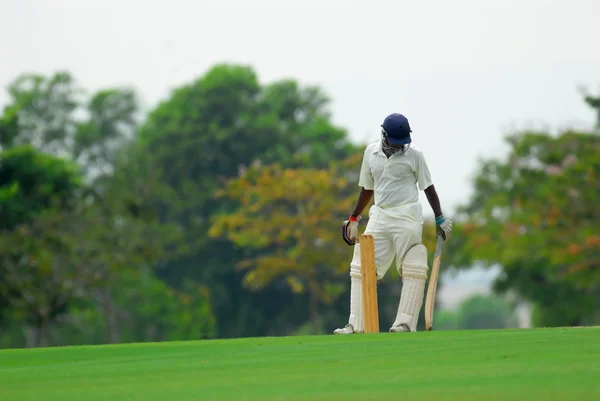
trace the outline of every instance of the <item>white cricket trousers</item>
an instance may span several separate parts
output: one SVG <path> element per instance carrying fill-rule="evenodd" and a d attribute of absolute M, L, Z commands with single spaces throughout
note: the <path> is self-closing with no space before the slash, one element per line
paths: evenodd
<path fill-rule="evenodd" d="M 396 268 L 400 274 L 404 256 L 411 247 L 422 242 L 423 217 L 421 204 L 417 202 L 389 208 L 384 208 L 374 205 L 369 209 L 369 219 L 364 234 L 372 234 L 374 241 L 374 249 L 377 280 L 383 279 L 396 256 Z M 358 242 L 355 246 L 350 270 L 351 284 L 349 323 L 353 326 L 355 331 L 361 332 L 364 330 L 363 325 L 361 269 L 360 250 L 360 245 Z"/>
<path fill-rule="evenodd" d="M 376 270 L 378 279 L 383 279 L 396 256 L 396 267 L 400 273 L 404 255 L 412 246 L 422 243 L 423 216 L 421 202 L 382 209 L 374 204 L 369 211 L 369 219 L 364 233 L 373 235 Z M 360 247 L 358 243 L 354 246 L 353 258 L 351 262 L 351 273 L 360 273 Z"/>

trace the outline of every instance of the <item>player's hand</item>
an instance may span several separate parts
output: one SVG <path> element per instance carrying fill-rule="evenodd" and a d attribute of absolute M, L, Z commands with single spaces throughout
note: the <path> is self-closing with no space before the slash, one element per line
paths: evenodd
<path fill-rule="evenodd" d="M 436 228 L 438 235 L 441 235 L 445 242 L 450 236 L 452 229 L 452 221 L 448 219 L 445 219 L 443 215 L 442 215 L 435 217 L 436 226 Z"/>
<path fill-rule="evenodd" d="M 361 218 L 360 216 L 356 217 L 350 216 L 349 219 L 343 222 L 342 233 L 342 237 L 348 245 L 354 245 L 357 243 L 358 231 L 358 223 Z"/>

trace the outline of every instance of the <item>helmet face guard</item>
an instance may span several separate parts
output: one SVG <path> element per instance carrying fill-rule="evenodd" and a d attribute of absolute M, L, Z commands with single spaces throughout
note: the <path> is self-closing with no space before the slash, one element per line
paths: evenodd
<path fill-rule="evenodd" d="M 407 152 L 410 146 L 410 143 L 401 145 L 397 145 L 397 147 L 392 146 L 388 141 L 388 134 L 383 127 L 381 132 L 382 136 L 382 149 L 387 153 L 396 154 L 394 153 L 404 154 Z"/>

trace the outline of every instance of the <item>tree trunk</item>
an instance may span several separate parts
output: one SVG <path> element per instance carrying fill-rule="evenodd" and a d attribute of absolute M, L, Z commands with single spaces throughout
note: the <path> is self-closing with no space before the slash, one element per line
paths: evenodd
<path fill-rule="evenodd" d="M 41 346 L 43 338 L 43 333 L 44 325 L 43 321 L 41 321 L 34 325 L 28 325 L 25 329 L 25 335 L 26 339 L 25 348 L 36 348 Z"/>
<path fill-rule="evenodd" d="M 161 341 L 159 333 L 156 326 L 155 325 L 151 325 L 146 328 L 146 341 L 152 342 L 157 341 Z"/>
<path fill-rule="evenodd" d="M 115 308 L 111 297 L 108 289 L 104 289 L 101 294 L 101 299 L 102 309 L 104 314 L 107 333 L 108 342 L 112 344 L 117 344 L 120 340 L 118 325 Z"/>
<path fill-rule="evenodd" d="M 309 308 L 309 313 L 311 322 L 312 332 L 313 336 L 318 334 L 318 301 L 316 295 L 310 295 Z"/>

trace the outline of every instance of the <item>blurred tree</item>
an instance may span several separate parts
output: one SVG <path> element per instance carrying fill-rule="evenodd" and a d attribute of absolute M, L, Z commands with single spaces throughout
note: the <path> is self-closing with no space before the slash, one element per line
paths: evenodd
<path fill-rule="evenodd" d="M 173 289 L 161 280 L 157 279 L 153 273 L 149 271 L 140 276 L 123 277 L 130 282 L 118 287 L 126 290 L 115 294 L 116 302 L 122 311 L 123 341 L 180 341 L 213 338 L 216 334 L 215 319 L 210 302 L 208 288 L 186 281 L 181 289 Z M 161 302 L 154 302 L 160 298 Z"/>
<path fill-rule="evenodd" d="M 0 117 L 0 151 L 8 147 L 12 146 L 18 136 L 19 132 L 17 113 L 17 109 L 14 105 L 10 107 L 6 106 L 3 113 Z"/>
<path fill-rule="evenodd" d="M 145 219 L 131 214 L 127 208 L 120 209 L 121 203 L 109 204 L 102 198 L 81 210 L 78 216 L 78 237 L 77 248 L 81 263 L 94 272 L 94 281 L 90 283 L 87 295 L 94 300 L 105 320 L 108 342 L 115 343 L 122 341 L 119 315 L 123 313 L 121 308 L 133 308 L 132 304 L 123 303 L 119 305 L 116 298 L 126 292 L 138 296 L 145 288 L 131 287 L 131 281 L 124 281 L 124 276 L 141 277 L 154 263 L 159 263 L 170 256 L 169 249 L 180 240 L 179 232 L 168 226 L 156 223 L 153 219 Z M 157 311 L 165 303 L 167 298 L 152 298 L 157 305 Z M 162 316 L 155 316 L 158 321 Z"/>
<path fill-rule="evenodd" d="M 279 162 L 283 167 L 299 166 L 326 167 L 331 160 L 342 159 L 356 151 L 344 131 L 331 124 L 327 97 L 317 87 L 301 87 L 291 79 L 261 86 L 254 71 L 248 66 L 222 64 L 214 66 L 202 77 L 173 91 L 172 95 L 151 112 L 141 128 L 136 148 L 129 152 L 142 164 L 148 166 L 148 173 L 166 185 L 157 189 L 153 204 L 163 221 L 178 223 L 186 232 L 185 255 L 157 267 L 157 274 L 171 285 L 179 287 L 185 278 L 191 278 L 210 289 L 220 337 L 263 335 L 273 328 L 274 321 L 298 324 L 307 317 L 305 297 L 294 294 L 283 285 L 273 285 L 258 294 L 242 286 L 243 274 L 234 267 L 241 261 L 253 255 L 254 250 L 239 247 L 225 237 L 210 237 L 206 235 L 213 219 L 221 213 L 233 213 L 239 206 L 239 202 L 226 198 L 215 199 L 214 194 L 229 179 L 235 177 L 254 162 L 269 163 Z"/>
<path fill-rule="evenodd" d="M 512 328 L 517 327 L 517 321 L 511 304 L 502 298 L 495 295 L 488 295 L 474 294 L 463 300 L 460 304 L 457 310 L 453 310 L 443 309 L 436 311 L 434 318 L 434 330 L 462 330 L 485 329 L 495 329 Z"/>
<path fill-rule="evenodd" d="M 330 162 L 342 160 L 359 151 L 361 147 L 351 144 L 344 129 L 333 126 L 329 109 L 330 100 L 320 88 L 312 86 L 302 87 L 294 80 L 288 79 L 269 84 L 263 87 L 258 106 L 259 112 L 271 128 L 275 134 L 271 142 L 259 159 L 263 164 L 278 163 L 288 167 L 304 167 L 323 168 L 328 166 Z"/>
<path fill-rule="evenodd" d="M 507 301 L 500 297 L 494 296 L 481 295 L 477 294 L 465 299 L 461 304 L 457 313 L 457 318 L 458 328 L 467 330 L 476 329 L 498 329 L 516 327 L 516 320 L 513 311 Z"/>
<path fill-rule="evenodd" d="M 73 116 L 82 101 L 83 91 L 77 86 L 69 73 L 60 71 L 49 77 L 37 74 L 23 74 L 19 76 L 9 85 L 8 90 L 10 101 L 4 112 L 5 117 L 12 127 L 17 126 L 19 130 L 12 130 L 1 138 L 3 148 L 22 145 L 31 145 L 43 151 L 59 155 L 70 154 L 73 144 L 73 138 L 76 132 L 76 122 Z"/>
<path fill-rule="evenodd" d="M 111 320 L 107 320 L 104 312 L 92 298 L 81 298 L 71 303 L 69 316 L 62 316 L 49 333 L 49 343 L 56 346 L 74 344 L 103 344 L 112 342 L 110 325 L 118 328 L 118 340 L 123 343 L 140 342 L 178 341 L 212 338 L 215 334 L 215 317 L 212 312 L 207 288 L 200 286 L 185 284 L 184 288 L 175 290 L 156 277 L 150 268 L 134 269 L 127 267 L 119 274 L 114 276 L 109 290 L 113 309 Z"/>
<path fill-rule="evenodd" d="M 133 139 L 137 126 L 138 101 L 136 93 L 131 88 L 117 88 L 103 89 L 90 96 L 77 84 L 71 74 L 65 71 L 59 71 L 49 76 L 34 74 L 21 74 L 8 87 L 10 102 L 5 108 L 3 116 L 0 120 L 0 146 L 5 149 L 15 146 L 27 144 L 47 153 L 69 158 L 78 163 L 89 178 L 94 178 L 108 174 L 112 171 L 112 166 L 122 146 Z"/>
<path fill-rule="evenodd" d="M 596 128 L 600 130 L 600 96 L 593 96 L 586 93 L 584 93 L 584 99 L 587 104 L 595 111 L 596 115 Z"/>
<path fill-rule="evenodd" d="M 24 319 L 29 326 L 33 315 L 53 314 L 47 311 L 40 312 L 50 301 L 43 294 L 61 296 L 61 313 L 67 310 L 68 302 L 89 305 L 91 300 L 105 320 L 107 342 L 117 342 L 120 338 L 117 304 L 112 297 L 123 282 L 120 276 L 127 268 L 134 274 L 140 274 L 143 269 L 176 251 L 177 227 L 157 223 L 148 201 L 148 194 L 156 195 L 157 180 L 148 174 L 136 179 L 147 165 L 136 165 L 127 154 L 126 144 L 132 141 L 137 125 L 137 95 L 130 89 L 108 89 L 99 91 L 88 98 L 67 72 L 59 72 L 49 77 L 25 73 L 8 87 L 12 103 L 6 107 L 0 121 L 0 139 L 3 161 L 0 173 L 0 227 L 6 229 L 0 258 L 4 258 L 14 283 L 29 285 L 39 297 L 35 299 L 35 307 L 16 302 L 25 289 L 20 288 L 3 291 L 13 297 L 0 297 L 0 307 L 12 305 L 11 319 Z M 51 322 L 42 322 L 34 332 L 32 344 L 47 340 Z M 78 282 L 78 288 L 62 291 L 60 281 Z M 77 175 L 78 192 L 72 193 L 69 180 Z M 72 201 L 68 210 L 61 201 L 64 194 Z M 75 163 L 71 163 L 49 155 L 63 157 Z M 116 162 L 126 170 L 114 169 Z M 52 318 L 65 317 L 57 313 Z M 88 182 L 83 186 L 84 176 Z"/>
<path fill-rule="evenodd" d="M 245 270 L 244 285 L 256 290 L 262 290 L 278 278 L 282 278 L 294 293 L 308 293 L 310 318 L 316 334 L 320 305 L 331 305 L 342 292 L 349 273 L 348 266 L 352 250 L 339 239 L 339 230 L 332 229 L 333 216 L 338 216 L 338 220 L 342 219 L 354 205 L 356 194 L 349 190 L 349 183 L 344 176 L 349 164 L 353 166 L 360 162 L 358 153 L 341 166 L 328 169 L 315 169 L 311 168 L 285 169 L 278 164 L 263 166 L 252 166 L 241 177 L 231 180 L 219 195 L 240 202 L 242 206 L 233 213 L 218 215 L 208 234 L 215 237 L 225 235 L 239 246 L 260 250 L 255 257 L 243 260 L 237 265 Z"/>
<path fill-rule="evenodd" d="M 458 313 L 453 311 L 443 309 L 441 310 L 436 310 L 434 316 L 434 330 L 438 331 L 445 330 L 459 330 L 462 328 L 460 324 L 459 319 Z"/>
<path fill-rule="evenodd" d="M 69 256 L 72 237 L 62 230 L 57 230 L 56 226 L 64 223 L 64 217 L 60 212 L 50 209 L 41 213 L 31 222 L 21 225 L 17 229 L 4 232 L 0 241 L 0 253 L 1 273 L 0 291 L 14 310 L 13 317 L 24 322 L 27 330 L 27 346 L 48 345 L 46 336 L 49 329 L 60 316 L 68 312 L 70 302 L 81 294 L 86 285 L 87 276 L 79 268 Z"/>
<path fill-rule="evenodd" d="M 110 177 L 121 151 L 122 147 L 134 139 L 137 128 L 138 101 L 136 93 L 132 89 L 126 88 L 112 88 L 99 91 L 91 96 L 85 107 L 87 118 L 83 121 L 78 123 L 74 138 L 73 157 L 84 167 L 87 175 L 94 178 L 101 177 Z"/>
<path fill-rule="evenodd" d="M 598 314 L 600 298 L 600 237 L 597 232 L 600 221 L 600 146 L 600 134 L 566 131 L 556 137 L 543 133 L 521 133 L 507 137 L 506 141 L 512 147 L 506 160 L 488 160 L 483 162 L 475 180 L 475 192 L 469 203 L 461 210 L 470 217 L 464 228 L 466 250 L 470 250 L 470 259 L 503 266 L 503 271 L 494 288 L 501 292 L 512 290 L 536 306 L 539 325 L 580 325 L 588 323 Z"/>
<path fill-rule="evenodd" d="M 65 238 L 53 230 L 59 212 L 74 209 L 77 199 L 77 193 L 81 186 L 81 178 L 75 165 L 67 161 L 38 152 L 30 146 L 17 146 L 0 153 L 0 306 L 15 308 L 26 315 L 26 321 L 34 330 L 33 345 L 38 345 L 43 337 L 43 330 L 47 323 L 66 311 L 69 297 L 73 290 L 72 285 L 75 280 L 73 266 L 57 254 L 52 250 L 62 250 L 65 246 Z"/>
<path fill-rule="evenodd" d="M 166 237 L 143 221 L 105 212 L 95 205 L 85 205 L 71 211 L 62 211 L 55 209 L 44 210 L 31 222 L 19 225 L 16 229 L 4 232 L 0 240 L 1 292 L 16 311 L 15 319 L 24 321 L 30 329 L 29 346 L 48 345 L 46 335 L 52 330 L 56 320 L 69 311 L 71 306 L 84 305 L 95 308 L 104 320 L 103 326 L 106 331 L 105 342 L 114 343 L 121 341 L 122 329 L 120 325 L 134 320 L 119 319 L 122 315 L 135 312 L 135 305 L 118 301 L 125 295 L 142 297 L 148 295 L 154 298 L 144 301 L 155 304 L 155 310 L 160 311 L 169 299 L 166 293 L 161 296 L 148 292 L 139 284 L 146 282 L 140 279 L 137 286 L 123 277 L 143 277 L 152 263 L 161 259 Z M 153 317 L 157 320 L 174 319 L 175 315 Z M 69 324 L 78 324 L 70 319 Z"/>
<path fill-rule="evenodd" d="M 76 190 L 82 188 L 82 180 L 77 166 L 65 160 L 42 153 L 29 146 L 19 146 L 0 152 L 0 229 L 11 229 L 22 223 L 28 222 L 35 218 L 41 211 L 55 206 L 61 208 L 72 206 L 76 198 Z"/>

